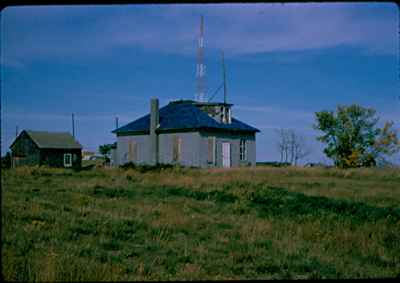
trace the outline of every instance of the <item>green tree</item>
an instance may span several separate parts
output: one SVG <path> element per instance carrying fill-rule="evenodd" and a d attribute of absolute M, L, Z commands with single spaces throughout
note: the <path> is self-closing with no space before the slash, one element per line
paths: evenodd
<path fill-rule="evenodd" d="M 105 158 L 106 162 L 108 162 L 110 158 L 111 150 L 113 146 L 113 144 L 103 144 L 105 145 L 100 145 L 99 147 L 99 151 Z"/>
<path fill-rule="evenodd" d="M 374 109 L 368 108 L 353 104 L 349 106 L 338 106 L 336 112 L 330 111 L 326 111 L 316 112 L 316 123 L 313 128 L 325 133 L 317 139 L 327 145 L 323 152 L 333 160 L 336 166 L 344 168 L 367 166 L 375 166 L 379 159 L 384 160 L 384 157 L 392 155 L 400 150 L 400 143 L 397 135 L 397 131 L 393 128 L 393 121 L 385 122 L 383 128 L 378 128 L 376 124 L 379 120 Z"/>

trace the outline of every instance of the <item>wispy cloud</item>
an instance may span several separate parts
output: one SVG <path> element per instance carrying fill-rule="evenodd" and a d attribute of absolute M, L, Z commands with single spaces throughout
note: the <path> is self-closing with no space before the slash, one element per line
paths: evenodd
<path fill-rule="evenodd" d="M 246 111 L 256 112 L 273 113 L 277 111 L 277 109 L 273 107 L 263 106 L 244 106 L 238 105 L 240 106 L 236 106 L 235 109 Z"/>
<path fill-rule="evenodd" d="M 67 59 L 73 56 L 89 56 L 104 55 L 120 47 L 139 47 L 149 50 L 191 55 L 195 53 L 199 14 L 205 15 L 206 27 L 206 47 L 212 49 L 224 49 L 228 55 L 251 54 L 261 52 L 286 51 L 328 48 L 341 45 L 358 47 L 374 52 L 393 54 L 397 52 L 398 10 L 395 5 L 359 4 L 305 3 L 301 4 L 219 4 L 211 5 L 152 5 L 112 6 L 46 7 L 14 7 L 3 10 L 2 39 L 3 57 L 18 62 L 37 56 L 41 58 L 56 56 Z"/>
<path fill-rule="evenodd" d="M 290 109 L 275 105 L 267 106 L 260 105 L 258 106 L 245 106 L 235 106 L 233 110 L 233 116 L 261 130 L 261 134 L 274 138 L 274 130 L 284 128 L 289 129 L 293 129 L 305 135 L 316 134 L 312 127 L 314 120 L 314 114 L 300 109 Z"/>
<path fill-rule="evenodd" d="M 2 115 L 2 119 L 7 119 L 8 121 L 13 120 L 20 120 L 25 121 L 36 122 L 40 125 L 40 121 L 71 121 L 72 117 L 71 114 L 39 113 L 6 113 Z M 117 115 L 119 120 L 124 121 L 128 121 L 132 120 L 132 115 L 126 114 L 120 114 L 118 115 L 108 113 L 104 114 L 93 114 L 95 115 L 79 114 L 79 113 L 74 115 L 74 119 L 77 121 L 98 122 L 113 121 Z"/>
<path fill-rule="evenodd" d="M 242 111 L 253 112 L 259 112 L 267 114 L 279 114 L 279 116 L 284 116 L 299 119 L 297 118 L 308 119 L 313 119 L 314 115 L 314 113 L 312 112 L 308 112 L 300 110 L 288 109 L 282 107 L 274 106 L 249 106 L 243 105 L 245 106 L 235 106 L 235 109 Z"/>

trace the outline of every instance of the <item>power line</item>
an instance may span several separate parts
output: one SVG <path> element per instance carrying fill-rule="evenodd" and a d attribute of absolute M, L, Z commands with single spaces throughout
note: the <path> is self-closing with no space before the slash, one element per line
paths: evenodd
<path fill-rule="evenodd" d="M 222 83 L 213 94 L 208 101 L 209 103 L 211 101 L 218 92 L 224 85 L 223 83 Z"/>

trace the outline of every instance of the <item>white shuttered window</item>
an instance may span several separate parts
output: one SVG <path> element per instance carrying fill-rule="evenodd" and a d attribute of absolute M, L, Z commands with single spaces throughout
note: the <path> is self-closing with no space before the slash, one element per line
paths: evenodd
<path fill-rule="evenodd" d="M 208 152 L 207 161 L 210 165 L 211 164 L 215 165 L 215 159 L 216 153 L 215 155 L 216 145 L 216 138 L 214 137 L 208 137 Z"/>
<path fill-rule="evenodd" d="M 243 161 L 247 160 L 247 155 L 246 140 L 242 139 L 240 141 L 240 160 Z"/>
<path fill-rule="evenodd" d="M 179 162 L 181 159 L 181 155 L 182 139 L 180 137 L 176 136 L 174 136 L 173 141 L 173 162 Z"/>

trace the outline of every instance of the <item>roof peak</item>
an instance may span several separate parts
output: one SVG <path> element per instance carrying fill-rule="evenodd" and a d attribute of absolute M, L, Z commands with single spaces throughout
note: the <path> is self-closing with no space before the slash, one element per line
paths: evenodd
<path fill-rule="evenodd" d="M 190 104 L 197 105 L 201 106 L 210 105 L 214 106 L 219 105 L 233 106 L 233 104 L 221 102 L 201 102 L 192 100 L 188 100 L 180 99 L 182 100 L 177 100 L 169 102 L 169 104 Z"/>
<path fill-rule="evenodd" d="M 189 100 L 179 99 L 181 100 L 170 101 L 169 104 L 193 104 L 196 102 L 193 100 Z"/>
<path fill-rule="evenodd" d="M 81 149 L 82 145 L 68 132 L 59 132 L 39 131 L 24 129 L 18 136 L 10 146 L 10 149 L 14 144 L 24 133 L 40 148 L 55 148 L 62 149 L 60 148 L 77 149 Z"/>

